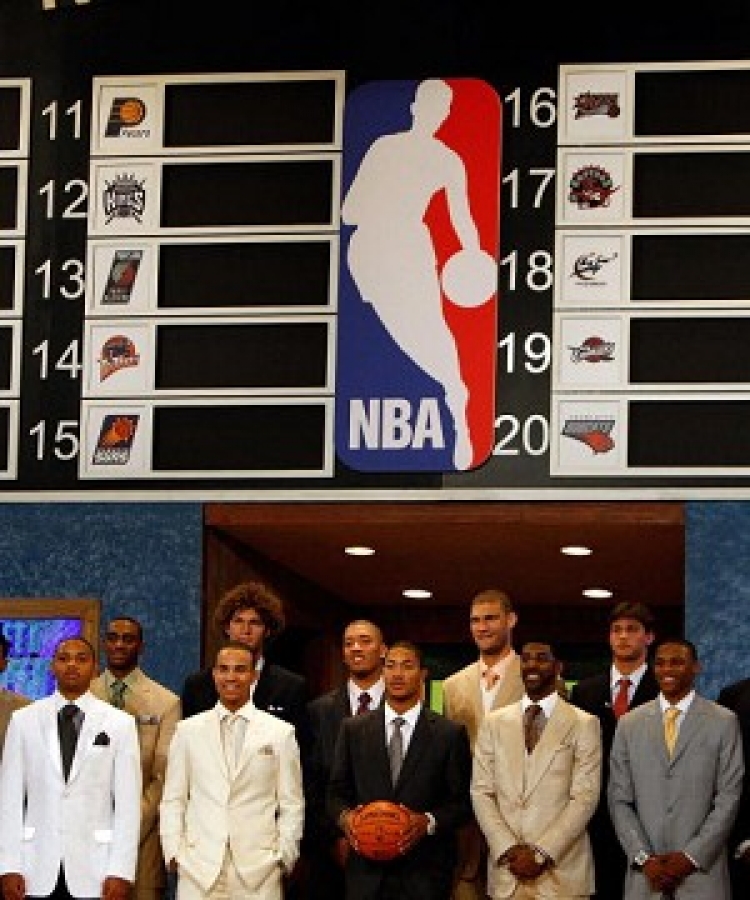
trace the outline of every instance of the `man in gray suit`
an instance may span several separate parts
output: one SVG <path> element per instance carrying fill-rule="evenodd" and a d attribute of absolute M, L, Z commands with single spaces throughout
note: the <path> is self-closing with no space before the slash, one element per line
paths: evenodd
<path fill-rule="evenodd" d="M 695 646 L 687 640 L 673 638 L 660 642 L 655 651 L 654 672 L 661 692 L 657 698 L 623 715 L 618 722 L 611 753 L 608 801 L 615 830 L 630 863 L 623 896 L 624 900 L 665 897 L 681 900 L 729 900 L 731 895 L 728 875 L 727 842 L 739 806 L 744 772 L 741 735 L 736 714 L 696 694 L 693 683 L 700 669 Z M 676 739 L 670 752 L 664 724 L 671 716 L 669 709 L 676 710 Z"/>

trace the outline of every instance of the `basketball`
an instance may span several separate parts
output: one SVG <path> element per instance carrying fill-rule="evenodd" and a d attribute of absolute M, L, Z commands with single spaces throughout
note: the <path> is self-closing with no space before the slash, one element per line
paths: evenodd
<path fill-rule="evenodd" d="M 446 297 L 454 304 L 466 308 L 472 308 L 485 304 L 497 291 L 498 270 L 495 259 L 489 254 L 481 250 L 461 250 L 449 257 L 443 267 L 441 277 L 442 287 Z"/>
<path fill-rule="evenodd" d="M 355 812 L 351 824 L 356 850 L 359 854 L 373 860 L 380 861 L 392 860 L 399 855 L 399 844 L 409 824 L 409 812 L 394 802 L 386 801 L 373 801 Z"/>

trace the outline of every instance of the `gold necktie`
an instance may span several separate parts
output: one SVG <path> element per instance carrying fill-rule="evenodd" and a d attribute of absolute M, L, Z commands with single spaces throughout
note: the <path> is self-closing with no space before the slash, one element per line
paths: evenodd
<path fill-rule="evenodd" d="M 127 686 L 125 682 L 121 680 L 116 680 L 112 682 L 110 689 L 112 705 L 123 710 L 124 706 L 124 694 L 127 688 Z"/>
<path fill-rule="evenodd" d="M 673 755 L 677 739 L 677 719 L 680 713 L 680 709 L 676 707 L 670 707 L 665 711 L 664 718 L 664 733 L 667 749 L 670 757 Z"/>

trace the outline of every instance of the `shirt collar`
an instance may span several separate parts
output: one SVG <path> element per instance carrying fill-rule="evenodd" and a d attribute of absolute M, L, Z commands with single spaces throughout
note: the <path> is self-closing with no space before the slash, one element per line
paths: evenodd
<path fill-rule="evenodd" d="M 253 709 L 254 709 L 253 705 L 250 700 L 244 705 L 234 712 L 229 710 L 218 700 L 215 708 L 220 721 L 223 721 L 226 717 L 235 715 L 248 720 L 251 718 Z"/>
<path fill-rule="evenodd" d="M 687 712 L 696 695 L 694 688 L 674 706 L 680 709 L 683 714 Z M 660 693 L 658 698 L 661 711 L 663 713 L 672 706 L 666 699 L 662 693 Z"/>
<path fill-rule="evenodd" d="M 610 671 L 610 684 L 612 691 L 618 686 L 618 682 L 624 678 L 628 679 L 631 683 L 631 688 L 636 689 L 647 669 L 647 665 L 645 661 L 638 668 L 628 675 L 622 674 L 613 664 Z"/>
<path fill-rule="evenodd" d="M 542 707 L 546 719 L 549 719 L 558 701 L 558 694 L 556 690 L 553 690 L 550 694 L 538 701 L 532 701 L 525 693 L 521 699 L 522 711 L 525 712 L 527 708 L 535 703 Z"/>
<path fill-rule="evenodd" d="M 480 677 L 483 678 L 485 673 L 489 670 L 491 670 L 497 674 L 500 679 L 503 677 L 510 663 L 516 656 L 515 652 L 512 647 L 508 653 L 492 666 L 488 666 L 480 657 L 479 663 L 480 673 Z"/>
<path fill-rule="evenodd" d="M 375 709 L 380 705 L 384 691 L 384 682 L 382 677 L 365 691 L 370 695 L 370 708 Z M 355 711 L 358 705 L 359 695 L 364 692 L 350 679 L 348 682 L 348 694 L 351 709 Z"/>
<path fill-rule="evenodd" d="M 104 682 L 107 689 L 111 689 L 113 683 L 117 681 L 121 681 L 129 688 L 133 688 L 142 676 L 142 672 L 139 667 L 136 667 L 123 678 L 119 678 L 116 676 L 107 668 L 104 673 Z"/>
<path fill-rule="evenodd" d="M 409 709 L 404 712 L 395 712 L 387 702 L 384 704 L 386 731 L 396 717 L 400 717 L 405 720 L 410 729 L 413 729 L 420 714 L 423 704 L 419 702 Z"/>
<path fill-rule="evenodd" d="M 65 706 L 71 703 L 75 705 L 85 713 L 89 712 L 93 704 L 93 695 L 88 691 L 73 701 L 66 699 L 57 689 L 53 695 L 55 703 L 55 709 L 57 713 Z"/>

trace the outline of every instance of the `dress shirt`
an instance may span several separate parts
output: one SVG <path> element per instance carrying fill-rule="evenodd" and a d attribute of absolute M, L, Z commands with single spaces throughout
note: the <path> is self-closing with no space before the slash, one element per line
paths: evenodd
<path fill-rule="evenodd" d="M 522 713 L 524 713 L 529 706 L 535 704 L 541 706 L 544 714 L 545 724 L 549 719 L 556 705 L 559 696 L 556 690 L 550 694 L 539 700 L 533 702 L 525 693 L 521 700 Z"/>
<path fill-rule="evenodd" d="M 516 656 L 515 650 L 511 649 L 509 653 L 491 667 L 486 665 L 481 659 L 479 660 L 480 676 L 480 684 L 483 706 L 486 713 L 491 709 L 500 685 L 506 674 L 509 665 Z M 489 671 L 493 673 L 495 680 L 492 687 L 487 687 L 487 678 L 486 673 Z"/>
<path fill-rule="evenodd" d="M 633 697 L 639 684 L 647 670 L 647 664 L 644 663 L 631 673 L 627 675 L 622 673 L 613 665 L 610 671 L 610 693 L 612 705 L 619 688 L 619 680 L 625 678 L 629 680 L 630 684 L 628 692 L 628 706 L 632 706 Z"/>
<path fill-rule="evenodd" d="M 380 706 L 384 690 L 384 683 L 382 678 L 366 689 L 370 697 L 369 709 L 372 710 L 376 709 Z M 349 706 L 352 714 L 357 712 L 359 696 L 363 691 L 358 688 L 353 681 L 349 680 L 348 685 Z"/>
<path fill-rule="evenodd" d="M 393 720 L 398 717 L 405 721 L 401 728 L 403 747 L 403 758 L 407 756 L 409 744 L 423 705 L 419 703 L 402 713 L 395 712 L 386 701 L 384 705 L 385 717 L 386 749 L 394 730 Z M 427 833 L 432 836 L 435 832 L 436 826 L 435 818 L 431 812 L 424 812 L 428 819 Z"/>

